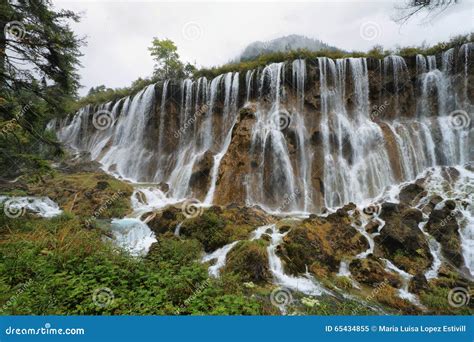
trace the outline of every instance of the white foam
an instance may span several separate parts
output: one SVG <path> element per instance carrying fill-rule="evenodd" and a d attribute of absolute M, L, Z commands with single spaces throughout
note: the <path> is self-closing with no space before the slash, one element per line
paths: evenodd
<path fill-rule="evenodd" d="M 146 254 L 153 243 L 157 241 L 154 234 L 146 224 L 136 218 L 125 218 L 121 219 L 113 219 L 111 223 L 111 231 L 118 246 L 122 247 L 133 255 L 142 255 Z"/>
<path fill-rule="evenodd" d="M 4 203 L 10 208 L 15 211 L 27 210 L 36 214 L 42 217 L 48 218 L 56 216 L 61 214 L 62 212 L 57 203 L 56 203 L 47 197 L 16 197 L 0 196 L 0 203 Z"/>

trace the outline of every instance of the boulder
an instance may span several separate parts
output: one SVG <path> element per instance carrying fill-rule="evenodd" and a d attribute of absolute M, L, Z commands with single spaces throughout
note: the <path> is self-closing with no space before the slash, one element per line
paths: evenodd
<path fill-rule="evenodd" d="M 409 286 L 409 291 L 413 293 L 419 294 L 420 292 L 425 291 L 429 288 L 428 282 L 426 278 L 422 272 L 419 272 L 415 274 L 415 275 L 411 280 Z"/>
<path fill-rule="evenodd" d="M 268 244 L 265 240 L 256 240 L 254 241 L 244 241 L 240 242 L 228 253 L 225 266 L 222 271 L 223 274 L 230 272 L 238 275 L 242 282 L 248 282 L 259 283 L 269 281 L 271 277 L 271 273 L 269 267 L 267 248 Z"/>
<path fill-rule="evenodd" d="M 399 199 L 400 201 L 409 205 L 415 205 L 422 197 L 426 196 L 426 192 L 422 186 L 416 183 L 412 183 L 403 187 L 400 191 L 399 195 Z"/>
<path fill-rule="evenodd" d="M 365 237 L 352 227 L 349 215 L 340 216 L 340 213 L 334 213 L 325 218 L 307 219 L 292 228 L 284 238 L 284 243 L 281 247 L 281 256 L 286 263 L 289 271 L 294 274 L 305 272 L 307 266 L 313 273 L 321 275 L 330 272 L 336 272 L 342 259 L 349 259 L 360 253 L 368 249 L 368 243 Z"/>
<path fill-rule="evenodd" d="M 381 219 L 385 220 L 385 225 L 381 230 L 379 235 L 375 237 L 375 248 L 374 252 L 376 256 L 389 259 L 398 267 L 412 274 L 414 274 L 420 270 L 426 269 L 431 266 L 432 258 L 427 241 L 425 236 L 418 226 L 422 219 L 422 214 L 420 210 L 412 208 L 401 210 L 402 208 L 398 205 L 391 205 L 382 205 Z"/>
<path fill-rule="evenodd" d="M 355 259 L 350 263 L 349 268 L 354 279 L 359 282 L 373 287 L 377 286 L 385 282 L 394 287 L 400 287 L 401 283 L 400 278 L 396 275 L 390 272 L 386 271 L 384 266 L 377 258 L 370 254 L 367 258 L 363 259 Z"/>
<path fill-rule="evenodd" d="M 461 241 L 459 233 L 459 227 L 456 218 L 456 209 L 455 211 L 456 204 L 454 201 L 448 200 L 441 209 L 434 209 L 431 213 L 428 221 L 424 229 L 437 240 L 442 245 L 442 252 L 445 257 L 455 265 L 458 267 L 462 266 L 464 262 L 462 254 Z"/>

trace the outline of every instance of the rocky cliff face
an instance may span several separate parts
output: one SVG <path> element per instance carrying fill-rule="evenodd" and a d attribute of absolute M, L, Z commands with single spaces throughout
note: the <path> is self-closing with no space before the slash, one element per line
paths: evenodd
<path fill-rule="evenodd" d="M 192 197 L 208 204 L 258 205 L 269 211 L 301 212 L 321 212 L 324 207 L 337 207 L 349 202 L 359 202 L 378 195 L 386 187 L 401 181 L 412 179 L 429 166 L 461 164 L 473 159 L 468 147 L 468 139 L 473 136 L 470 124 L 473 92 L 472 81 L 472 43 L 436 56 L 415 56 L 408 58 L 389 56 L 381 60 L 362 58 L 299 60 L 274 64 L 244 73 L 228 73 L 209 80 L 203 78 L 178 82 L 171 81 L 149 86 L 133 97 L 95 107 L 85 107 L 69 120 L 55 124 L 60 138 L 74 148 L 90 151 L 93 158 L 101 163 L 106 171 L 136 182 L 166 183 L 166 192 L 156 189 L 164 204 Z"/>

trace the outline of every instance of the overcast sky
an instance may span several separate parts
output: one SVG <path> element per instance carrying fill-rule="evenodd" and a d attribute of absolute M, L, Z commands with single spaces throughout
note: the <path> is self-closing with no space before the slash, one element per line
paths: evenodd
<path fill-rule="evenodd" d="M 82 89 L 80 94 L 85 94 L 91 86 L 103 84 L 109 87 L 128 87 L 134 79 L 152 75 L 153 62 L 147 49 L 153 37 L 168 38 L 175 42 L 182 60 L 194 62 L 199 66 L 214 66 L 223 64 L 234 58 L 250 43 L 257 40 L 268 40 L 290 34 L 299 34 L 318 39 L 343 49 L 365 51 L 378 43 L 389 49 L 395 46 L 419 45 L 424 41 L 430 44 L 447 40 L 452 36 L 473 31 L 473 0 L 465 0 L 428 24 L 418 17 L 401 27 L 391 19 L 398 13 L 394 6 L 404 0 L 352 1 L 274 2 L 253 3 L 248 1 L 230 2 L 215 2 L 99 1 L 89 0 L 85 1 L 53 0 L 54 6 L 83 13 L 81 22 L 72 26 L 79 36 L 86 36 L 87 46 L 82 49 L 84 55 L 81 60 L 83 66 L 80 70 Z"/>

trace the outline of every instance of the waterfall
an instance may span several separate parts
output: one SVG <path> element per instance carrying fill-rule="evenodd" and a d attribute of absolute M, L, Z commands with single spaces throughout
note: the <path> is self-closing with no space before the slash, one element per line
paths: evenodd
<path fill-rule="evenodd" d="M 306 64 L 305 60 L 299 59 L 293 62 L 292 67 L 292 83 L 294 88 L 296 88 L 296 107 L 293 114 L 293 119 L 297 137 L 299 160 L 300 165 L 299 170 L 300 170 L 303 190 L 303 212 L 309 212 L 313 209 L 312 207 L 313 199 L 312 201 L 311 168 L 313 153 L 307 149 L 307 144 L 308 134 L 304 119 L 304 103 L 306 71 Z"/>
<path fill-rule="evenodd" d="M 378 61 L 368 58 L 335 58 L 319 57 L 314 61 L 299 59 L 288 62 L 274 63 L 242 73 L 230 72 L 208 79 L 204 77 L 179 81 L 165 80 L 161 86 L 149 85 L 136 94 L 108 103 L 84 106 L 75 115 L 49 125 L 49 129 L 55 128 L 59 139 L 76 151 L 89 151 L 92 159 L 98 161 L 106 171 L 134 183 L 148 183 L 139 187 L 149 203 L 159 206 L 194 197 L 208 205 L 216 204 L 220 186 L 243 186 L 244 197 L 237 200 L 240 204 L 257 205 L 268 211 L 278 213 L 319 213 L 323 207 L 336 208 L 349 202 L 362 203 L 380 195 L 387 187 L 414 179 L 428 168 L 443 165 L 462 165 L 472 161 L 469 140 L 473 136 L 469 128 L 453 127 L 452 113 L 457 110 L 471 118 L 472 106 L 469 97 L 469 65 L 472 59 L 472 43 L 433 56 L 416 55 L 411 63 L 394 54 Z M 221 167 L 235 138 L 233 133 L 239 122 L 239 109 L 244 106 L 256 111 L 249 132 L 249 149 L 241 152 L 250 169 L 234 184 L 220 184 Z M 97 130 L 93 123 L 99 113 L 107 113 L 108 125 Z M 374 92 L 377 83 L 382 85 Z"/>
<path fill-rule="evenodd" d="M 365 58 L 351 58 L 334 62 L 325 58 L 319 58 L 320 69 L 321 105 L 322 110 L 321 127 L 324 156 L 324 184 L 325 188 L 324 201 L 326 207 L 337 207 L 350 201 L 359 202 L 365 198 L 373 197 L 385 187 L 393 182 L 392 171 L 387 163 L 388 155 L 383 143 L 383 134 L 381 128 L 369 119 L 369 89 L 367 63 Z M 353 108 L 348 107 L 345 100 L 348 85 L 345 76 L 347 66 L 350 71 L 350 81 L 348 90 L 353 98 Z M 334 137 L 334 142 L 330 141 L 331 132 Z"/>
<path fill-rule="evenodd" d="M 214 161 L 211 173 L 211 185 L 204 200 L 204 204 L 211 205 L 213 202 L 219 168 L 222 158 L 224 157 L 231 142 L 232 131 L 237 119 L 237 106 L 239 86 L 239 73 L 235 73 L 232 79 L 232 74 L 227 74 L 231 76 L 226 78 L 226 89 L 224 109 L 223 128 L 222 132 L 227 132 L 219 152 L 214 157 Z"/>
<path fill-rule="evenodd" d="M 281 204 L 285 202 L 287 197 L 296 194 L 295 176 L 283 130 L 287 128 L 291 121 L 291 117 L 287 110 L 281 107 L 281 99 L 283 91 L 282 80 L 284 69 L 284 63 L 273 63 L 264 68 L 259 81 L 259 100 L 256 115 L 256 122 L 252 131 L 252 140 L 250 154 L 256 161 L 256 167 L 250 175 L 247 185 L 248 202 L 259 204 L 269 209 L 278 211 Z M 263 104 L 263 98 L 268 98 L 270 106 Z M 294 202 L 287 204 L 294 209 Z"/>
<path fill-rule="evenodd" d="M 135 181 L 145 180 L 143 164 L 147 165 L 151 158 L 152 152 L 145 146 L 143 136 L 155 98 L 155 84 L 148 86 L 140 92 L 130 101 L 124 104 L 124 110 L 121 114 L 121 120 L 116 121 L 111 147 L 107 150 L 102 158 L 98 158 L 103 165 L 104 169 L 112 172 L 123 178 Z"/>

